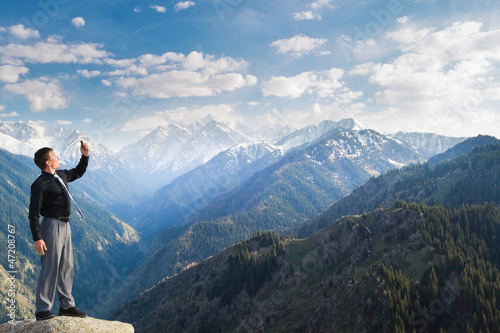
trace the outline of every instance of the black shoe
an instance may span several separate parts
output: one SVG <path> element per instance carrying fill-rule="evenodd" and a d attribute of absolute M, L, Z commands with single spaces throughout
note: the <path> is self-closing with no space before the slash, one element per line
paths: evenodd
<path fill-rule="evenodd" d="M 45 311 L 36 312 L 36 320 L 38 321 L 50 319 L 55 317 L 54 313 L 53 315 L 49 310 Z"/>
<path fill-rule="evenodd" d="M 71 307 L 67 309 L 63 309 L 61 308 L 60 307 L 58 315 L 61 316 L 71 316 L 84 318 L 88 316 L 87 315 L 85 312 L 79 310 L 75 307 Z"/>

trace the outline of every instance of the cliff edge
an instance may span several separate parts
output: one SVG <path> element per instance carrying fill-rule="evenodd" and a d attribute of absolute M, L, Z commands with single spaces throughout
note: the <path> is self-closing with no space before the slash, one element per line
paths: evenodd
<path fill-rule="evenodd" d="M 135 328 L 130 324 L 117 321 L 108 321 L 89 317 L 84 318 L 59 316 L 45 321 L 37 321 L 32 319 L 21 321 L 17 321 L 13 324 L 7 323 L 0 325 L 0 333 L 24 333 L 26 332 L 35 333 L 64 332 L 79 333 L 97 333 L 106 332 L 129 333 L 133 333 Z"/>

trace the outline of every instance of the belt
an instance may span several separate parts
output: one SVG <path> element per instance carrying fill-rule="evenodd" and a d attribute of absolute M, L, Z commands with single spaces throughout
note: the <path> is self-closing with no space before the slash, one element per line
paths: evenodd
<path fill-rule="evenodd" d="M 50 217 L 53 219 L 58 220 L 64 222 L 69 222 L 69 217 L 55 216 L 57 217 Z"/>

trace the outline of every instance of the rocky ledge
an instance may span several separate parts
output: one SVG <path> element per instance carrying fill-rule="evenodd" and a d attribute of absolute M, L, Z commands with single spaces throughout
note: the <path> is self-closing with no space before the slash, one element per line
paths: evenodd
<path fill-rule="evenodd" d="M 108 321 L 89 317 L 85 318 L 59 316 L 45 321 L 37 321 L 33 319 L 21 321 L 17 321 L 13 324 L 7 323 L 0 325 L 0 332 L 18 333 L 24 333 L 26 332 L 35 333 L 64 332 L 79 333 L 99 333 L 104 332 L 131 333 L 135 332 L 133 326 L 127 323 L 115 321 Z"/>

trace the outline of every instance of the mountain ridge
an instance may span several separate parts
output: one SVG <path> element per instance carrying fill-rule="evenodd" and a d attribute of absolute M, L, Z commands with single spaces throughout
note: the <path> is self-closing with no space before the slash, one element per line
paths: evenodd
<path fill-rule="evenodd" d="M 425 165 L 409 166 L 409 171 L 416 170 L 415 175 L 424 170 L 439 179 L 441 170 L 448 168 L 451 176 L 458 170 L 469 164 L 476 184 L 467 184 L 453 177 L 456 187 L 448 186 L 449 191 L 461 199 L 459 192 L 468 193 L 477 191 L 467 186 L 484 189 L 484 195 L 471 202 L 454 203 L 452 208 L 396 200 L 389 206 L 379 207 L 359 215 L 348 215 L 339 219 L 328 210 L 317 216 L 315 220 L 324 220 L 323 226 L 304 238 L 297 239 L 265 233 L 257 234 L 171 277 L 167 277 L 116 312 L 113 319 L 127 319 L 143 332 L 153 332 L 159 329 L 198 331 L 335 331 L 404 332 L 424 328 L 434 331 L 441 329 L 465 331 L 494 330 L 500 319 L 500 312 L 490 298 L 482 296 L 481 287 L 491 293 L 500 292 L 497 281 L 500 276 L 497 264 L 500 259 L 497 242 L 500 193 L 484 186 L 489 183 L 498 184 L 500 144 L 474 148 L 467 156 L 458 156 L 448 162 L 438 164 L 435 170 Z M 442 300 L 442 310 L 434 313 L 431 321 L 425 319 L 425 311 L 438 300 Z M 399 171 L 392 171 L 379 177 L 381 182 L 388 177 L 401 180 Z M 449 293 L 453 287 L 453 298 L 439 298 L 444 293 Z M 419 185 L 419 179 L 407 178 L 409 184 Z M 401 183 L 400 187 L 404 190 L 408 184 Z M 493 172 L 497 178 L 489 177 Z"/>
<path fill-rule="evenodd" d="M 418 162 L 420 158 L 416 152 L 395 140 L 372 130 L 351 131 L 344 129 L 336 129 L 307 146 L 292 149 L 276 162 L 255 173 L 244 182 L 216 196 L 204 207 L 196 211 L 182 223 L 159 233 L 151 244 L 152 252 L 124 285 L 119 288 L 102 310 L 103 314 L 124 299 L 138 294 L 141 288 L 153 286 L 161 277 L 173 275 L 192 265 L 257 232 L 271 229 L 280 232 L 288 232 L 300 224 L 322 212 L 332 203 L 346 195 L 357 186 L 379 173 L 394 168 L 394 164 L 387 160 L 387 156 L 402 163 Z M 143 228 L 154 228 L 157 226 L 146 222 Z M 113 296 L 120 300 L 113 301 Z"/>

